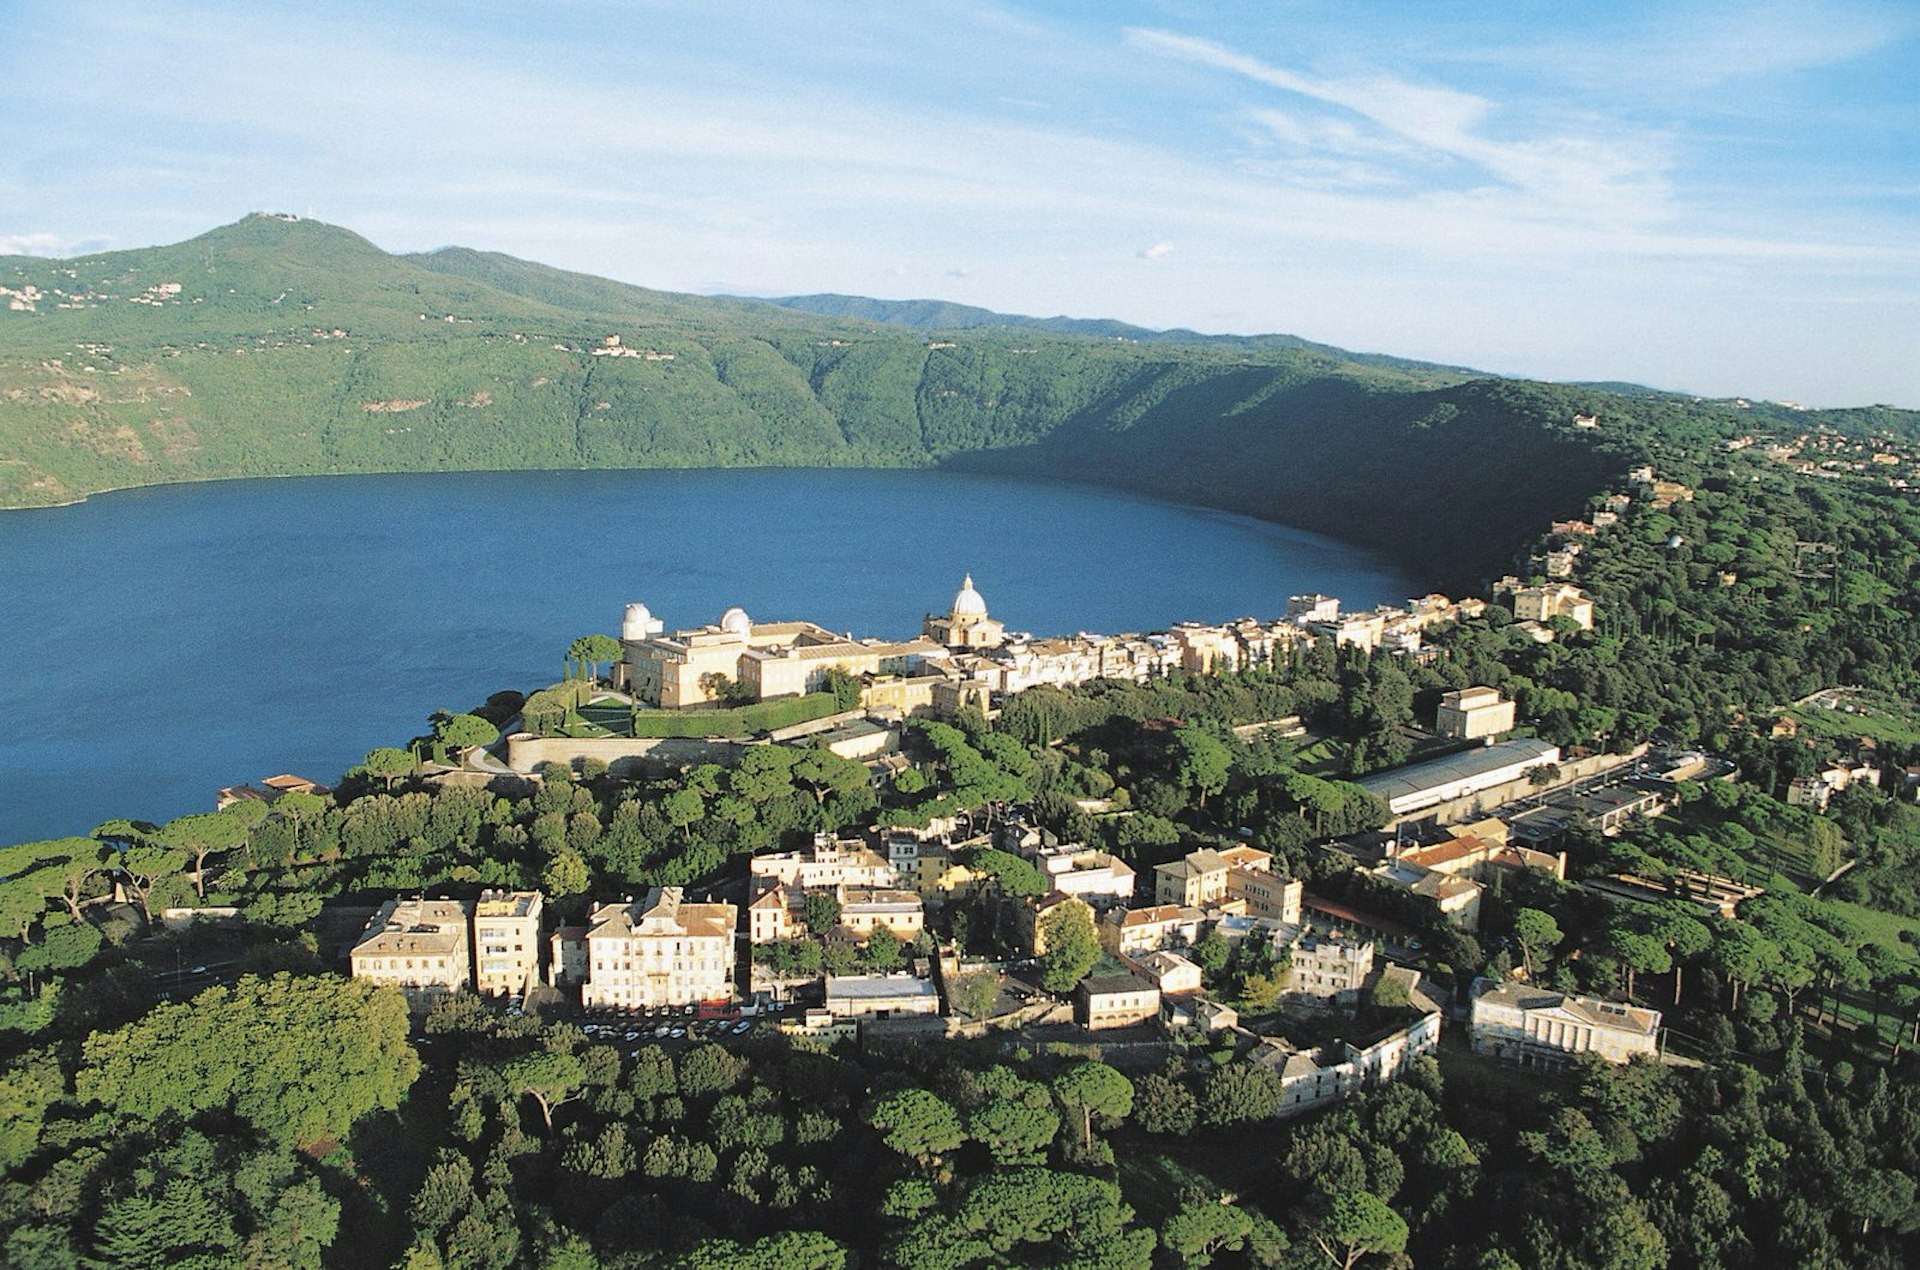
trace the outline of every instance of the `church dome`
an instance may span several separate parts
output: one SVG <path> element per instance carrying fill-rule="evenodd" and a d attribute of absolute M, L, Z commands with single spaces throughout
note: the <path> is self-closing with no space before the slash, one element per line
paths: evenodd
<path fill-rule="evenodd" d="M 951 609 L 951 616 L 956 619 L 964 617 L 984 618 L 988 612 L 986 602 L 980 593 L 974 588 L 970 573 L 965 576 L 962 587 L 955 597 Z"/>
<path fill-rule="evenodd" d="M 657 631 L 658 627 L 646 605 L 638 601 L 627 605 L 624 614 L 622 628 L 622 638 L 630 640 L 644 640 Z"/>
<path fill-rule="evenodd" d="M 751 620 L 742 608 L 735 606 L 726 610 L 721 617 L 719 625 L 724 630 L 733 634 L 744 635 L 751 635 Z"/>

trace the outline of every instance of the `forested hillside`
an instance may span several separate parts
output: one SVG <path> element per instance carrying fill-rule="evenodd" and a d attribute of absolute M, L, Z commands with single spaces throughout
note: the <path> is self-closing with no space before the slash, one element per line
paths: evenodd
<path fill-rule="evenodd" d="M 1551 517 L 1568 515 L 1640 453 L 1643 428 L 1713 439 L 1738 431 L 1743 417 L 1728 408 L 1493 380 L 1381 358 L 1359 359 L 1289 337 L 1154 342 L 985 326 L 928 335 L 760 303 L 666 294 L 463 248 L 398 258 L 336 227 L 257 214 L 183 244 L 64 260 L 0 259 L 0 506 L 50 505 L 125 485 L 243 476 L 418 470 L 736 466 L 921 466 L 946 464 L 1113 484 L 1279 520 L 1380 549 L 1433 585 L 1467 585 L 1505 569 L 1515 547 Z M 1578 413 L 1599 414 L 1600 430 L 1573 428 Z"/>

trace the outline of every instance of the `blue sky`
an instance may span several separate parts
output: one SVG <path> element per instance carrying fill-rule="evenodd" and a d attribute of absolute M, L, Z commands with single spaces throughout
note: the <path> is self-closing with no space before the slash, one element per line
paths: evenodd
<path fill-rule="evenodd" d="M 1790 3 L 1431 3 L 739 4 L 81 4 L 16 0 L 0 6 L 0 251 L 61 254 L 179 240 L 257 209 L 313 213 L 397 251 L 461 243 L 672 290 L 772 294 L 835 291 L 1239 332 L 1285 331 L 1332 343 L 1552 379 L 1626 379 L 1716 395 L 1920 406 L 1920 4 L 1819 0 Z"/>

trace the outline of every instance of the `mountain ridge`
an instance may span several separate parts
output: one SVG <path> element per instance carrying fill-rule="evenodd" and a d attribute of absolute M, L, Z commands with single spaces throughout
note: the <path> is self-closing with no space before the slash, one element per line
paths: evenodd
<path fill-rule="evenodd" d="M 1723 406 L 1486 377 L 1395 359 L 1369 361 L 1299 339 L 1137 340 L 1014 326 L 962 328 L 936 338 L 853 314 L 821 316 L 766 302 L 665 293 L 466 247 L 395 256 L 346 229 L 261 213 L 176 244 L 58 260 L 0 257 L 0 506 L 49 505 L 128 485 L 252 476 L 397 471 L 766 466 L 954 467 L 1114 485 L 1292 524 L 1379 551 L 1431 585 L 1468 586 L 1510 567 L 1514 553 L 1549 520 L 1578 514 L 1660 434 L 1714 443 L 1753 425 L 1753 417 Z M 1832 416 L 1848 427 L 1914 427 L 1910 411 Z"/>

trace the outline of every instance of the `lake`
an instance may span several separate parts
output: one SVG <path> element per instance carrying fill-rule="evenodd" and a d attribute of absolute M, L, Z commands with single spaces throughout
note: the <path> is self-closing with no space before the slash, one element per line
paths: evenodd
<path fill-rule="evenodd" d="M 330 783 L 374 746 L 406 743 L 437 708 L 468 709 L 499 689 L 531 690 L 560 678 L 565 645 L 586 632 L 617 634 L 624 604 L 643 600 L 670 630 L 710 622 L 736 603 L 758 620 L 804 618 L 861 635 L 910 637 L 928 610 L 945 610 L 966 571 L 1008 629 L 1047 634 L 1161 629 L 1177 621 L 1279 615 L 1291 593 L 1323 591 L 1356 608 L 1408 597 L 1409 581 L 1382 559 L 1323 537 L 1243 517 L 1093 488 L 921 471 L 736 470 L 397 475 L 227 482 L 119 491 L 67 508 L 0 513 L 0 844 L 87 831 L 112 816 L 158 821 L 212 807 L 216 789 L 290 771 Z"/>

